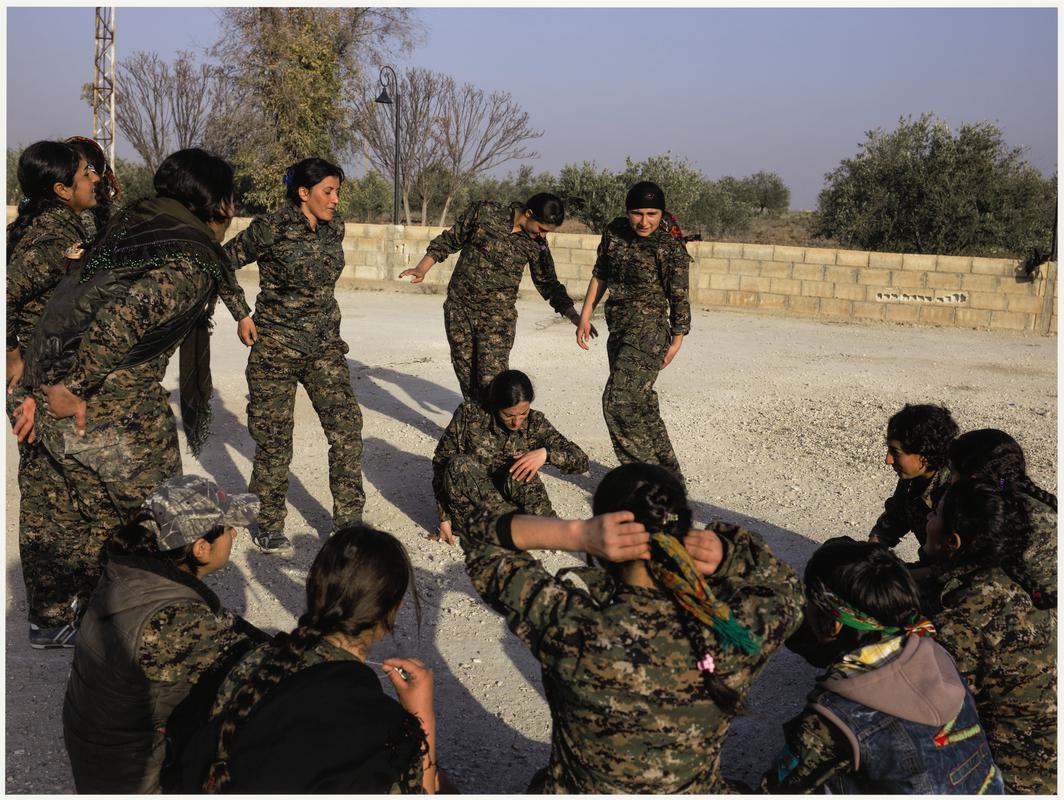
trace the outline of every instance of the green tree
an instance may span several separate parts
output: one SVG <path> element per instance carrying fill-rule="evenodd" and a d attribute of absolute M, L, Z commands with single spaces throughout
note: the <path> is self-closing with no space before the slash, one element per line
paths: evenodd
<path fill-rule="evenodd" d="M 748 197 L 748 186 L 730 176 L 715 182 L 710 181 L 706 183 L 692 207 L 690 227 L 699 229 L 705 238 L 713 238 L 740 233 L 748 228 L 755 209 Z"/>
<path fill-rule="evenodd" d="M 931 113 L 917 119 L 901 118 L 895 131 L 869 130 L 858 154 L 829 173 L 820 195 L 815 234 L 836 239 L 846 246 L 883 251 L 952 254 L 1011 255 L 1018 257 L 1037 257 L 1037 248 L 1047 249 L 1051 238 L 1056 196 L 1056 179 L 1045 179 L 1023 160 L 1023 148 L 1008 148 L 999 129 L 991 123 L 962 124 L 955 134 Z"/>
<path fill-rule="evenodd" d="M 153 179 L 155 173 L 142 163 L 130 162 L 124 159 L 116 157 L 113 167 L 121 192 L 118 202 L 120 206 L 131 203 L 143 198 L 155 196 Z"/>
<path fill-rule="evenodd" d="M 245 134 L 234 156 L 234 165 L 248 176 L 249 185 L 241 200 L 252 210 L 266 210 L 283 202 L 282 176 L 288 164 L 311 155 L 339 162 L 349 155 L 356 137 L 354 107 L 366 78 L 367 61 L 381 57 L 382 51 L 409 46 L 415 33 L 409 10 L 390 8 L 333 8 L 229 7 L 224 12 L 225 32 L 214 53 L 232 68 L 231 80 L 237 85 L 242 102 L 232 112 L 234 125 L 242 125 Z"/>
<path fill-rule="evenodd" d="M 675 216 L 682 227 L 690 227 L 693 207 L 706 186 L 707 180 L 690 163 L 687 159 L 675 157 L 669 151 L 664 154 L 653 156 L 641 162 L 633 162 L 630 158 L 626 158 L 626 170 L 619 176 L 626 192 L 636 182 L 645 180 L 657 183 L 665 194 L 667 210 Z M 622 204 L 617 213 L 623 213 L 623 194 Z"/>
<path fill-rule="evenodd" d="M 621 177 L 605 169 L 599 171 L 594 162 L 584 162 L 580 165 L 570 164 L 561 167 L 557 182 L 557 193 L 562 197 L 568 214 L 582 222 L 595 232 L 601 232 L 610 221 L 623 212 L 624 199 L 627 188 Z"/>
<path fill-rule="evenodd" d="M 761 171 L 741 180 L 746 193 L 745 200 L 755 206 L 760 214 L 766 213 L 775 216 L 789 209 L 790 192 L 780 176 L 774 173 Z"/>
<path fill-rule="evenodd" d="M 393 182 L 372 169 L 360 178 L 347 178 L 342 186 L 340 212 L 345 220 L 355 222 L 380 223 L 390 219 L 393 197 Z"/>

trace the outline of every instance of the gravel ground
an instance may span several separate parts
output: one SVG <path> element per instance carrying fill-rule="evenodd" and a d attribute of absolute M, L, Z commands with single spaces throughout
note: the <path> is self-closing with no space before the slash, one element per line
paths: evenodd
<path fill-rule="evenodd" d="M 832 323 L 696 309 L 692 334 L 658 383 L 662 413 L 688 481 L 698 520 L 721 518 L 759 530 L 776 553 L 800 570 L 817 543 L 837 534 L 865 535 L 894 486 L 894 472 L 883 464 L 883 433 L 887 417 L 906 402 L 945 402 L 963 430 L 991 426 L 1008 430 L 1023 444 L 1034 479 L 1056 491 L 1056 338 L 873 324 Z M 395 637 L 378 644 L 373 656 L 417 655 L 435 669 L 441 764 L 467 793 L 516 793 L 548 759 L 550 719 L 535 660 L 473 592 L 457 550 L 424 538 L 436 521 L 430 485 L 432 451 L 460 398 L 444 339 L 439 295 L 339 291 L 354 388 L 364 411 L 366 522 L 398 535 L 411 553 L 421 598 L 421 631 L 405 604 Z M 33 651 L 26 645 L 25 600 L 17 553 L 17 453 L 13 437 L 7 436 L 6 792 L 67 793 L 74 791 L 61 737 L 61 705 L 71 651 Z M 585 516 L 592 487 L 615 462 L 600 410 L 600 396 L 607 374 L 604 337 L 587 354 L 576 347 L 572 326 L 539 301 L 523 300 L 511 365 L 529 372 L 540 395 L 535 404 L 561 431 L 583 445 L 592 460 L 591 476 L 544 476 L 557 510 L 561 516 Z M 262 555 L 245 539 L 236 543 L 231 564 L 208 580 L 227 606 L 267 630 L 289 629 L 302 610 L 303 579 L 330 523 L 325 437 L 302 390 L 296 404 L 296 449 L 290 485 L 288 531 L 295 548 L 289 559 Z M 185 471 L 210 476 L 232 492 L 245 490 L 254 449 L 246 428 L 246 350 L 237 342 L 234 323 L 220 310 L 214 346 L 214 428 L 200 460 L 183 453 Z M 774 655 L 724 747 L 724 774 L 753 782 L 783 743 L 779 725 L 799 709 L 812 681 L 812 670 L 788 652 Z M 568 554 L 543 554 L 551 569 L 576 563 Z M 911 539 L 899 549 L 905 558 L 916 555 Z M 165 383 L 176 388 L 176 360 Z M 245 280 L 251 298 L 258 287 Z"/>

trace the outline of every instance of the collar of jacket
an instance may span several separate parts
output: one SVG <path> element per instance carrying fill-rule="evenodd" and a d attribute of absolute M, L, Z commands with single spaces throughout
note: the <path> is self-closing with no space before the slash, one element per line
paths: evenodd
<path fill-rule="evenodd" d="M 279 219 L 288 225 L 301 226 L 301 230 L 313 236 L 320 235 L 321 232 L 331 231 L 336 217 L 328 221 L 318 220 L 316 229 L 311 227 L 310 222 L 299 207 L 293 204 L 286 199 L 283 207 L 279 210 L 278 215 Z"/>
<path fill-rule="evenodd" d="M 149 572 L 185 586 L 200 595 L 214 614 L 218 614 L 222 608 L 219 598 L 205 583 L 195 576 L 179 568 L 169 561 L 153 555 L 129 554 L 113 552 L 105 550 L 106 559 L 120 565 Z"/>

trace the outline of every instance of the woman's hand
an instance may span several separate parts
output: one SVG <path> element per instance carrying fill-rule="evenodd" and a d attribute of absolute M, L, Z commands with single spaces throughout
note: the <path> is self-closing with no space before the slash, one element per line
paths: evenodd
<path fill-rule="evenodd" d="M 420 660 L 394 657 L 383 660 L 387 675 L 396 691 L 398 699 L 403 708 L 420 719 L 423 727 L 434 723 L 433 694 L 433 673 Z M 397 668 L 402 668 L 409 675 L 409 680 L 403 680 Z"/>
<path fill-rule="evenodd" d="M 15 419 L 13 426 L 13 431 L 19 442 L 26 441 L 30 444 L 36 440 L 34 426 L 36 403 L 35 399 L 31 396 L 25 399 L 13 412 Z"/>
<path fill-rule="evenodd" d="M 411 284 L 420 284 L 429 270 L 435 262 L 432 257 L 425 255 L 414 268 L 405 270 L 399 274 L 398 278 L 411 277 Z"/>
<path fill-rule="evenodd" d="M 640 559 L 650 560 L 650 534 L 646 532 L 643 524 L 635 521 L 635 515 L 629 511 L 619 511 L 599 515 L 584 522 L 581 534 L 581 550 L 595 557 L 614 562 L 622 562 Z"/>
<path fill-rule="evenodd" d="M 238 336 L 241 342 L 250 348 L 258 339 L 257 328 L 250 314 L 238 323 Z"/>
<path fill-rule="evenodd" d="M 724 558 L 724 546 L 720 539 L 712 530 L 690 530 L 683 540 L 684 546 L 692 557 L 696 567 L 702 575 L 713 575 Z"/>
<path fill-rule="evenodd" d="M 429 536 L 429 540 L 442 541 L 449 545 L 454 545 L 456 541 L 452 531 L 452 522 L 449 520 L 440 520 L 436 533 Z"/>
<path fill-rule="evenodd" d="M 516 458 L 509 470 L 512 479 L 530 481 L 539 469 L 546 463 L 547 457 L 547 449 L 542 447 L 530 451 Z"/>
<path fill-rule="evenodd" d="M 45 395 L 46 411 L 52 416 L 58 419 L 74 416 L 76 432 L 80 437 L 85 435 L 87 408 L 86 402 L 69 391 L 62 383 L 52 385 L 47 385 L 42 387 Z"/>
<path fill-rule="evenodd" d="M 578 329 L 577 338 L 579 343 L 580 339 L 579 332 L 582 320 L 582 318 L 580 314 L 576 312 L 575 307 L 571 307 L 565 314 L 566 318 L 570 320 Z M 588 333 L 591 338 L 598 338 L 598 333 L 595 327 L 588 321 Z"/>
<path fill-rule="evenodd" d="M 24 362 L 21 356 L 20 348 L 16 347 L 6 351 L 6 372 L 7 390 L 8 394 L 13 394 L 15 388 L 22 377 L 24 370 Z"/>
<path fill-rule="evenodd" d="M 681 348 L 683 338 L 683 334 L 676 334 L 673 338 L 671 343 L 664 357 L 661 369 L 667 368 Z"/>
<path fill-rule="evenodd" d="M 593 336 L 597 337 L 597 333 L 589 320 L 585 320 L 582 316 L 577 323 L 576 339 L 579 346 L 584 350 L 588 350 L 590 340 Z"/>

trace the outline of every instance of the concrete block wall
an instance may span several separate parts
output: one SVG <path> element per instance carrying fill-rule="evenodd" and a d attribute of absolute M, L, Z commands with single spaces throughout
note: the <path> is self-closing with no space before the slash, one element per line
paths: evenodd
<path fill-rule="evenodd" d="M 687 246 L 694 260 L 690 272 L 691 301 L 696 307 L 725 308 L 838 320 L 875 320 L 981 329 L 1057 334 L 1057 262 L 1043 264 L 1033 281 L 1017 278 L 1017 260 L 873 252 L 788 246 L 695 241 Z M 437 227 L 346 223 L 344 282 L 357 288 L 444 293 L 458 256 L 454 255 L 433 267 L 422 284 L 413 286 L 398 273 L 417 264 L 430 240 L 444 229 Z M 596 257 L 599 235 L 558 233 L 548 236 L 557 274 L 579 306 Z M 522 296 L 538 297 L 527 271 L 521 285 Z M 238 217 L 230 228 L 229 237 L 245 229 L 251 220 Z M 8 221 L 14 218 L 14 207 L 8 206 Z"/>

